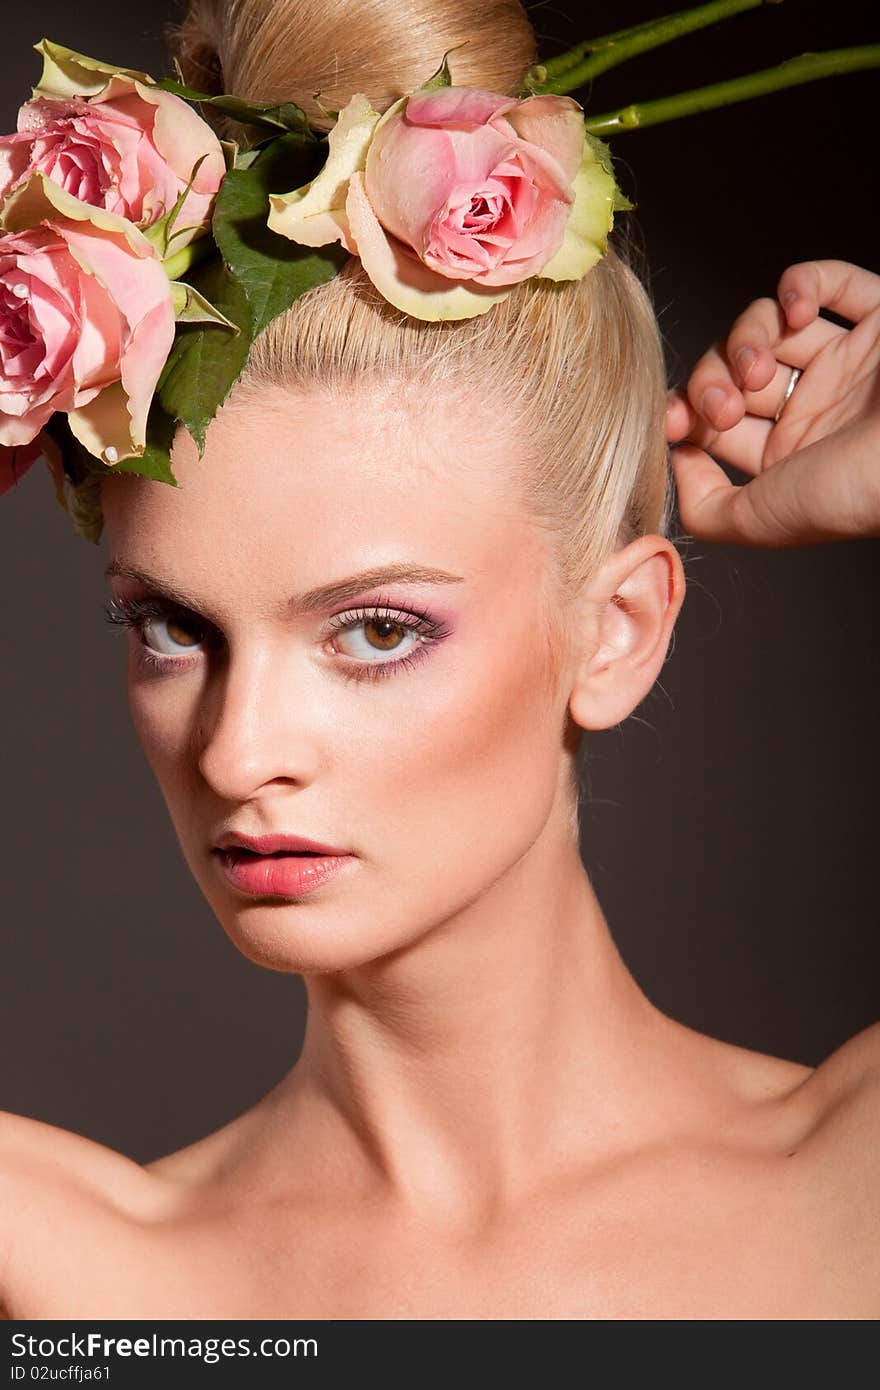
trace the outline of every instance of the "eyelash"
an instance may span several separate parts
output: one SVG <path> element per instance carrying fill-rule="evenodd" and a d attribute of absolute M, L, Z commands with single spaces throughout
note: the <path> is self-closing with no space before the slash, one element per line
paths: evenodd
<path fill-rule="evenodd" d="M 405 656 L 385 661 L 342 662 L 343 674 L 353 680 L 378 680 L 394 674 L 402 668 L 411 669 L 427 655 L 427 649 L 448 635 L 450 629 L 420 610 L 400 610 L 391 606 L 383 599 L 378 604 L 355 608 L 333 616 L 328 626 L 331 634 L 359 626 L 363 621 L 390 621 L 418 634 L 422 640 Z M 131 599 L 123 597 L 114 597 L 104 605 L 104 616 L 109 623 L 134 631 L 140 639 L 139 659 L 144 667 L 165 675 L 175 667 L 188 666 L 195 658 L 167 657 L 153 652 L 145 643 L 143 634 L 146 623 L 153 618 L 164 619 L 174 617 L 189 620 L 194 616 L 179 606 L 158 598 Z"/>

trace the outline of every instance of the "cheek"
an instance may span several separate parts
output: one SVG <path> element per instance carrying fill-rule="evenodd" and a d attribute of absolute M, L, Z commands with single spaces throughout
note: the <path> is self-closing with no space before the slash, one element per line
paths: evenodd
<path fill-rule="evenodd" d="M 129 656 L 127 684 L 128 703 L 133 728 L 148 763 L 159 781 L 164 785 L 173 777 L 182 777 L 187 763 L 186 755 L 194 713 L 192 702 L 198 699 L 194 687 L 189 695 L 186 688 L 192 683 L 184 681 L 143 679 L 133 651 Z"/>
<path fill-rule="evenodd" d="M 544 821 L 557 784 L 561 751 L 561 716 L 557 718 L 557 700 L 547 678 L 547 654 L 539 639 L 525 641 L 514 623 L 503 634 L 477 641 L 464 635 L 457 651 L 453 643 L 433 655 L 390 708 L 380 713 L 367 740 L 358 735 L 360 753 L 356 761 L 370 781 L 365 803 L 378 809 L 386 824 L 393 823 L 395 840 L 410 833 L 423 852 L 433 844 L 459 842 L 470 856 L 481 847 L 509 845 L 510 836 L 531 839 Z M 426 840 L 425 827 L 430 822 L 431 836 Z"/>

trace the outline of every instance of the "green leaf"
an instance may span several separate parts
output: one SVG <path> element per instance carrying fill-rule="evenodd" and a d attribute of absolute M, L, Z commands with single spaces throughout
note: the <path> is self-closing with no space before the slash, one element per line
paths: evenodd
<path fill-rule="evenodd" d="M 232 330 L 237 335 L 240 331 L 239 327 L 224 315 L 213 305 L 191 284 L 181 281 L 172 281 L 171 285 L 176 321 L 180 323 L 188 323 L 201 322 L 221 324 Z"/>
<path fill-rule="evenodd" d="M 171 92 L 191 102 L 203 103 L 212 106 L 241 123 L 290 132 L 296 132 L 306 141 L 316 141 L 318 137 L 310 130 L 307 114 L 293 102 L 270 105 L 254 104 L 229 94 L 214 95 L 199 93 L 170 78 L 166 78 L 154 83 L 158 88 Z"/>
<path fill-rule="evenodd" d="M 177 486 L 171 466 L 170 451 L 177 423 L 165 413 L 158 398 L 154 394 L 147 420 L 145 453 L 141 456 L 124 458 L 114 465 L 109 465 L 89 452 L 73 434 L 65 412 L 55 412 L 44 427 L 44 431 L 55 441 L 61 453 L 64 469 L 74 486 L 79 487 L 87 483 L 90 477 L 118 472 L 134 473 Z"/>
<path fill-rule="evenodd" d="M 234 168 L 241 169 L 247 168 L 251 166 L 259 156 L 261 152 L 261 145 L 256 145 L 247 150 L 239 151 L 236 155 Z"/>
<path fill-rule="evenodd" d="M 138 474 L 153 480 L 163 482 L 175 487 L 179 486 L 173 474 L 170 452 L 176 428 L 176 421 L 163 410 L 160 400 L 154 395 L 148 416 L 146 432 L 146 447 L 143 456 L 124 458 L 105 471 L 112 472 L 119 471 Z"/>
<path fill-rule="evenodd" d="M 176 330 L 174 343 L 158 383 L 157 392 L 164 410 L 184 423 L 198 446 L 199 458 L 203 453 L 207 427 L 242 372 L 254 334 L 252 317 L 243 285 L 218 255 L 194 269 L 192 279 L 195 290 L 240 330 L 234 338 L 226 327 L 213 323 L 183 323 Z"/>
<path fill-rule="evenodd" d="M 448 62 L 449 54 L 465 46 L 464 42 L 448 50 L 444 54 L 440 65 L 436 72 L 417 90 L 421 92 L 425 92 L 452 86 L 453 84 Z"/>
<path fill-rule="evenodd" d="M 247 167 L 228 172 L 221 184 L 214 210 L 212 234 L 228 266 L 244 287 L 252 312 L 252 332 L 254 337 L 272 320 L 304 292 L 331 279 L 348 257 L 346 249 L 337 244 L 314 248 L 297 244 L 271 230 L 267 225 L 269 193 L 283 193 L 311 181 L 326 155 L 326 144 L 305 145 L 295 136 L 282 136 L 266 144 L 257 159 Z"/>

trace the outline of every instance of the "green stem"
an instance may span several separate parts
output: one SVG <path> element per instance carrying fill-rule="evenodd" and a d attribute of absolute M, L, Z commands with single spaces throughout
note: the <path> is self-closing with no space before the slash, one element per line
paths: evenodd
<path fill-rule="evenodd" d="M 170 281 L 177 281 L 193 266 L 214 252 L 216 248 L 213 238 L 206 234 L 195 239 L 180 250 L 163 260 L 162 264 Z"/>
<path fill-rule="evenodd" d="M 777 66 L 740 77 L 654 100 L 633 104 L 619 110 L 585 117 L 587 131 L 602 137 L 661 123 L 752 98 L 814 80 L 880 66 L 880 44 L 802 54 Z"/>
<path fill-rule="evenodd" d="M 541 64 L 545 76 L 529 85 L 529 91 L 551 93 L 569 90 L 582 85 L 600 73 L 639 54 L 672 41 L 684 35 L 765 3 L 778 3 L 780 0 L 711 0 L 711 2 L 691 9 L 674 13 L 582 42 L 572 49 Z M 570 84 L 562 89 L 552 80 L 563 75 Z"/>

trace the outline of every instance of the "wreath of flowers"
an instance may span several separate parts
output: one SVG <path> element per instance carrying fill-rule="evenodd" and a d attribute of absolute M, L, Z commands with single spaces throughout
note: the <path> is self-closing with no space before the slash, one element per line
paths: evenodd
<path fill-rule="evenodd" d="M 207 426 L 241 374 L 253 339 L 300 295 L 332 278 L 349 256 L 356 256 L 379 293 L 402 314 L 424 320 L 457 320 L 483 314 L 525 279 L 581 280 L 606 252 L 616 213 L 633 207 L 616 183 L 609 148 L 602 138 L 827 75 L 880 64 L 880 45 L 809 54 L 743 78 L 589 117 L 569 93 L 628 57 L 757 4 L 761 0 L 716 1 L 595 39 L 527 72 L 515 97 L 452 84 L 447 53 L 434 76 L 381 114 L 359 93 L 338 113 L 329 135 L 311 128 L 303 110 L 291 102 L 262 107 L 233 96 L 195 93 L 180 81 L 116 67 L 43 39 L 34 46 L 44 61 L 40 80 L 18 113 L 16 133 L 0 137 L 0 495 L 43 456 L 77 533 L 96 542 L 103 526 L 97 499 L 100 474 L 118 468 L 176 486 L 169 453 L 178 421 L 186 426 L 203 455 Z M 198 108 L 212 107 L 256 132 L 256 143 L 246 147 L 219 139 Z"/>

